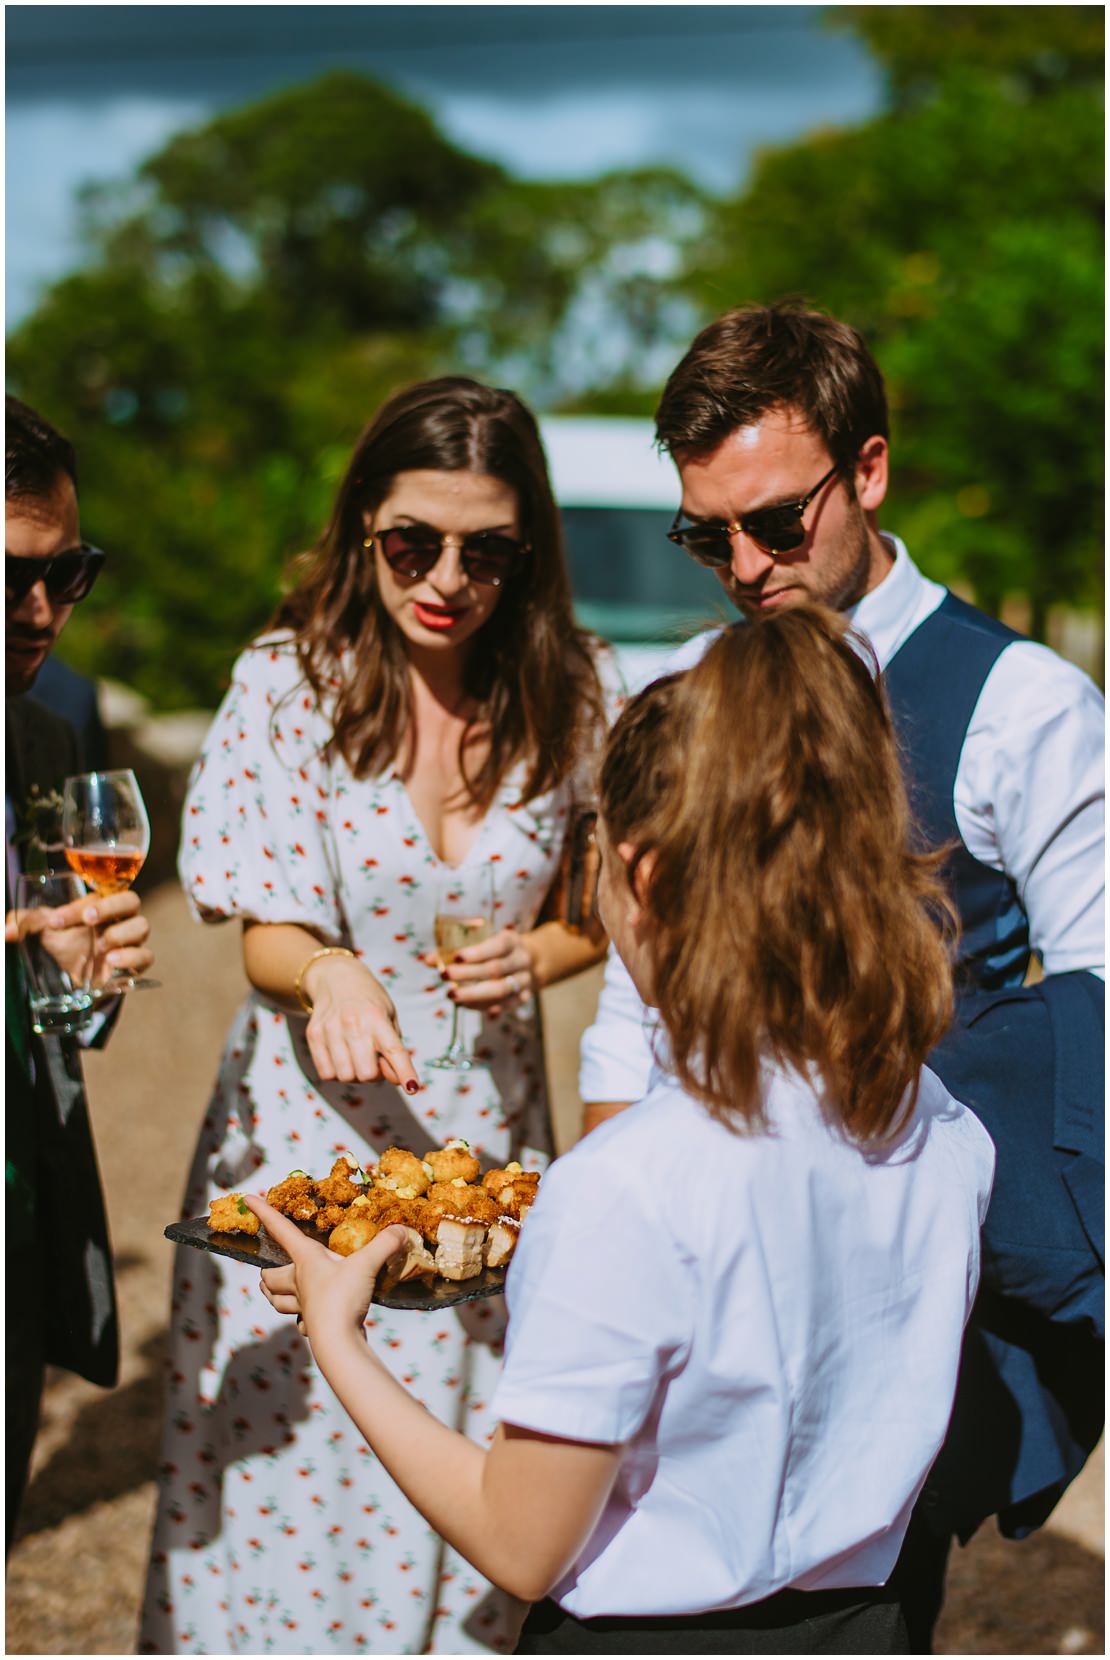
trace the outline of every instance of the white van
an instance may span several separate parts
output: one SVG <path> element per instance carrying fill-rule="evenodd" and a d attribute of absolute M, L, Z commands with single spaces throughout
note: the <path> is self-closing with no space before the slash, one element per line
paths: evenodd
<path fill-rule="evenodd" d="M 546 417 L 540 423 L 555 495 L 562 512 L 578 621 L 614 644 L 629 689 L 634 691 L 651 679 L 678 643 L 730 613 L 719 584 L 713 573 L 698 565 L 666 538 L 680 499 L 680 486 L 672 460 L 655 449 L 653 424 L 647 419 L 604 417 Z"/>

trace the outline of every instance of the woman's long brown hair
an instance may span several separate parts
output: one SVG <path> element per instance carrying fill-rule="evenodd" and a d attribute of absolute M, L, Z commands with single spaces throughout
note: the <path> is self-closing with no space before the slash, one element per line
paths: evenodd
<path fill-rule="evenodd" d="M 465 471 L 490 475 L 511 486 L 518 498 L 522 537 L 531 546 L 481 631 L 467 662 L 465 689 L 476 710 L 460 742 L 459 761 L 468 796 L 479 810 L 488 809 L 507 773 L 523 759 L 529 767 L 520 797 L 524 803 L 559 783 L 572 768 L 586 734 L 598 730 L 602 701 L 588 635 L 575 625 L 561 529 L 536 422 L 515 394 L 460 377 L 445 377 L 412 385 L 391 397 L 360 436 L 339 491 L 330 522 L 315 548 L 298 562 L 298 581 L 278 608 L 270 627 L 292 631 L 303 675 L 320 700 L 334 696 L 332 745 L 358 778 L 372 776 L 402 754 L 412 721 L 408 664 L 402 638 L 380 598 L 373 551 L 364 547 L 364 515 L 384 501 L 397 474 L 412 470 Z M 475 728 L 488 733 L 488 748 L 472 773 L 468 765 Z"/>
<path fill-rule="evenodd" d="M 821 1077 L 826 1110 L 860 1143 L 894 1135 L 913 1109 L 921 1065 L 951 1021 L 954 912 L 936 876 L 942 854 L 912 851 L 910 814 L 882 689 L 834 613 L 801 606 L 723 634 L 694 669 L 654 684 L 629 703 L 611 735 L 601 773 L 601 811 L 610 847 L 627 842 L 636 850 L 627 872 L 649 920 L 648 949 L 654 992 L 680 1083 L 725 1122 L 762 1124 L 760 1067 L 766 1058 Z"/>

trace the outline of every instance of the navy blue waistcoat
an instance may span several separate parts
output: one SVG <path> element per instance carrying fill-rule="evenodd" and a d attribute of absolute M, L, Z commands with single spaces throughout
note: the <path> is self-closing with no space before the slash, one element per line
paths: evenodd
<path fill-rule="evenodd" d="M 1021 636 L 949 593 L 938 609 L 912 634 L 888 665 L 883 678 L 898 737 L 911 808 L 926 845 L 954 845 L 945 866 L 946 881 L 956 901 L 961 923 L 959 962 L 961 984 L 987 990 L 1023 985 L 1030 959 L 1029 923 L 1012 878 L 975 860 L 961 838 L 954 810 L 954 790 L 959 760 L 971 717 L 990 671 L 1005 648 Z"/>
<path fill-rule="evenodd" d="M 995 1142 L 998 1166 L 983 1238 L 981 1291 L 967 1332 L 951 1428 L 919 1503 L 936 1528 L 966 1537 L 989 1515 L 997 1514 L 1002 1532 L 1019 1537 L 1044 1520 L 1097 1441 L 1102 1422 L 1103 1246 L 1103 1113 L 1104 993 L 1101 981 L 1087 973 L 1060 974 L 1023 988 L 1030 957 L 1028 919 L 1012 879 L 976 861 L 960 837 L 954 810 L 954 783 L 969 723 L 990 670 L 1017 634 L 950 594 L 890 661 L 884 677 L 915 817 L 927 843 L 952 847 L 944 871 L 961 916 L 958 1018 L 929 1061 L 951 1093 L 975 1110 Z"/>

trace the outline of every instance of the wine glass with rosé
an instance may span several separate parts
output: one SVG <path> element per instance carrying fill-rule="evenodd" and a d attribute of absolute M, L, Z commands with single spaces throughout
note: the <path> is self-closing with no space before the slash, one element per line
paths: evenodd
<path fill-rule="evenodd" d="M 88 773 L 69 777 L 65 783 L 63 796 L 62 835 L 64 856 L 69 866 L 97 896 L 104 897 L 127 890 L 139 874 L 150 847 L 150 826 L 146 807 L 134 772 L 128 769 Z M 113 972 L 112 993 L 157 987 L 161 982 L 147 977 L 135 978 L 123 969 Z"/>
<path fill-rule="evenodd" d="M 495 901 L 494 866 L 490 861 L 483 861 L 465 870 L 446 867 L 439 878 L 435 922 L 436 962 L 444 969 L 455 960 L 461 950 L 484 941 L 493 934 Z M 453 1002 L 450 1039 L 446 1051 L 425 1064 L 440 1070 L 468 1071 L 474 1067 L 475 1060 L 460 1030 L 460 1005 Z"/>

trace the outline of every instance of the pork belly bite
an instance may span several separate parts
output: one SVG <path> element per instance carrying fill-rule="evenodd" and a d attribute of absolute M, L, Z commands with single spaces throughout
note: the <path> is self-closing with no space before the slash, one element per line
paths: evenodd
<path fill-rule="evenodd" d="M 511 1258 L 519 1236 L 520 1224 L 516 1219 L 506 1216 L 501 1216 L 490 1226 L 486 1246 L 485 1256 L 486 1266 L 490 1268 L 504 1267 Z"/>
<path fill-rule="evenodd" d="M 414 1228 L 406 1227 L 407 1246 L 388 1259 L 377 1277 L 376 1288 L 380 1293 L 387 1294 L 400 1284 L 417 1279 L 431 1280 L 437 1273 L 436 1262 L 426 1248 L 420 1233 Z"/>
<path fill-rule="evenodd" d="M 484 1267 L 483 1249 L 487 1232 L 486 1226 L 480 1223 L 463 1221 L 452 1218 L 444 1218 L 439 1225 L 437 1233 L 438 1246 L 435 1255 L 435 1267 L 440 1276 L 453 1281 L 462 1281 L 476 1276 L 482 1272 Z"/>

